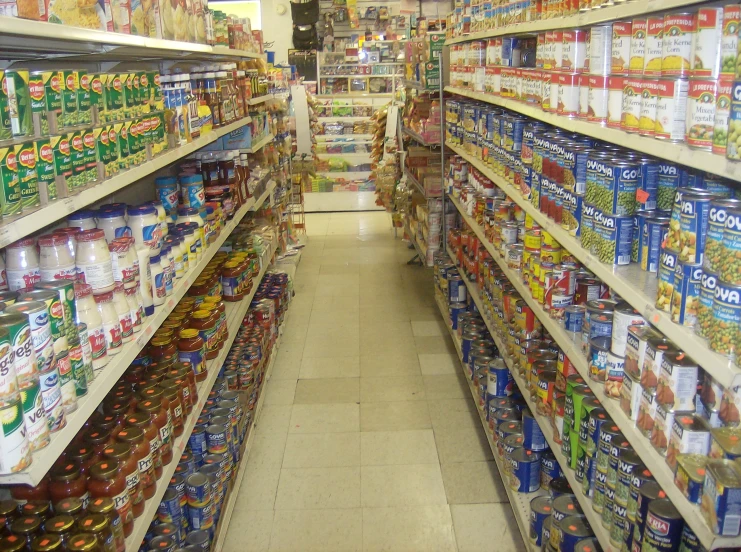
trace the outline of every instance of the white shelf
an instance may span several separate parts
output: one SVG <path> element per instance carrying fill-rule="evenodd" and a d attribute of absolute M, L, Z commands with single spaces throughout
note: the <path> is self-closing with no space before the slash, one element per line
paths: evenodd
<path fill-rule="evenodd" d="M 460 342 L 456 334 L 450 326 L 448 310 L 436 289 L 435 294 L 436 301 L 455 346 L 464 376 L 468 381 L 468 386 L 481 421 L 483 430 L 485 434 L 498 469 L 499 474 L 506 492 L 524 543 L 528 552 L 540 552 L 540 547 L 536 546 L 529 536 L 530 512 L 530 501 L 536 497 L 548 494 L 541 489 L 533 493 L 519 493 L 512 489 L 503 475 L 505 472 L 504 459 L 500 457 L 488 427 L 488 422 L 478 406 L 478 393 L 473 387 L 462 362 L 462 354 Z"/>
<path fill-rule="evenodd" d="M 260 104 L 275 99 L 275 94 L 267 94 L 260 96 L 251 98 L 247 100 L 247 104 L 251 106 Z"/>
<path fill-rule="evenodd" d="M 402 130 L 403 134 L 412 138 L 421 145 L 425 147 L 439 147 L 441 142 L 428 142 L 420 135 L 414 131 L 408 128 L 404 127 Z"/>
<path fill-rule="evenodd" d="M 722 176 L 737 181 L 741 180 L 741 163 L 728 160 L 723 156 L 706 151 L 693 149 L 681 143 L 673 143 L 637 135 L 572 118 L 565 117 L 542 111 L 540 107 L 484 93 L 448 86 L 445 91 L 499 106 L 567 130 L 572 131 L 649 155 Z"/>
<path fill-rule="evenodd" d="M 446 39 L 446 45 L 508 35 L 532 33 L 556 29 L 568 29 L 592 25 L 602 22 L 618 19 L 628 19 L 648 13 L 671 10 L 693 5 L 704 3 L 704 0 L 632 0 L 634 1 L 617 3 L 613 6 L 605 7 L 577 14 L 572 16 L 560 17 L 499 27 L 495 29 L 477 32 L 460 37 Z"/>
<path fill-rule="evenodd" d="M 198 385 L 198 402 L 194 406 L 190 415 L 184 423 L 184 430 L 181 436 L 177 437 L 173 443 L 173 458 L 171 462 L 163 467 L 162 477 L 157 481 L 155 493 L 150 499 L 146 500 L 145 509 L 142 515 L 135 520 L 133 533 L 126 539 L 126 552 L 133 552 L 138 551 L 156 513 L 161 500 L 178 465 L 178 460 L 188 444 L 188 440 L 207 400 L 208 396 L 241 326 L 243 318 L 249 307 L 251 302 L 277 248 L 274 244 L 269 255 L 265 259 L 259 274 L 253 281 L 251 293 L 241 301 L 236 303 L 227 304 L 226 309 L 228 332 L 228 337 L 217 358 L 207 362 L 208 375 L 206 379 Z"/>
<path fill-rule="evenodd" d="M 524 198 L 517 189 L 510 185 L 479 160 L 468 154 L 461 148 L 445 143 L 448 147 L 482 172 L 529 214 L 565 248 L 569 251 L 590 270 L 628 302 L 645 318 L 698 363 L 720 383 L 726 388 L 741 384 L 741 369 L 729 362 L 727 358 L 710 350 L 706 341 L 695 334 L 693 329 L 673 323 L 668 313 L 655 309 L 657 282 L 656 274 L 641 270 L 637 263 L 618 267 L 601 263 L 596 257 L 582 248 L 579 239 L 572 236 Z"/>
<path fill-rule="evenodd" d="M 229 527 L 236 503 L 247 468 L 250 454 L 256 433 L 256 429 L 266 396 L 264 389 L 270 379 L 280 345 L 283 325 L 279 329 L 279 336 L 271 352 L 271 357 L 262 382 L 257 403 L 250 424 L 249 433 L 243 447 L 243 452 L 240 458 L 239 469 L 234 477 L 225 503 L 223 503 L 216 532 L 212 542 L 211 552 L 222 552 L 226 542 Z"/>
<path fill-rule="evenodd" d="M 257 211 L 261 208 L 272 192 L 275 189 L 276 185 L 274 181 L 270 181 L 267 185 L 265 191 L 261 195 L 254 203 L 251 208 L 252 211 Z"/>
<path fill-rule="evenodd" d="M 100 183 L 90 185 L 70 197 L 56 200 L 47 205 L 30 212 L 25 212 L 15 217 L 4 218 L 0 227 L 0 248 L 7 246 L 17 240 L 34 233 L 78 210 L 88 206 L 189 155 L 250 122 L 249 117 L 230 124 L 202 136 L 183 146 L 172 149 L 137 167 L 133 168 Z"/>
<path fill-rule="evenodd" d="M 699 508 L 687 500 L 675 484 L 673 470 L 665 463 L 665 458 L 655 451 L 650 443 L 621 410 L 618 402 L 607 397 L 604 392 L 603 385 L 590 379 L 588 365 L 580 347 L 573 342 L 568 334 L 557 321 L 553 320 L 538 302 L 533 299 L 529 289 L 523 284 L 519 274 L 509 269 L 506 263 L 499 255 L 495 247 L 488 241 L 479 225 L 464 212 L 459 202 L 451 197 L 452 202 L 460 212 L 462 217 L 477 236 L 518 292 L 530 307 L 548 332 L 567 356 L 592 390 L 633 447 L 635 451 L 651 470 L 652 474 L 706 549 L 711 550 L 719 548 L 736 548 L 741 546 L 741 537 L 725 538 L 715 535 L 707 525 Z M 684 346 L 683 342 L 678 342 L 679 346 Z"/>
<path fill-rule="evenodd" d="M 272 142 L 275 138 L 275 136 L 271 134 L 267 135 L 267 136 L 255 143 L 249 148 L 240 150 L 241 151 L 249 153 L 255 153 L 262 149 L 266 145 Z"/>
<path fill-rule="evenodd" d="M 484 321 L 488 330 L 525 400 L 532 414 L 535 418 L 561 468 L 593 530 L 604 551 L 608 552 L 612 548 L 609 541 L 609 530 L 604 528 L 601 522 L 601 515 L 593 510 L 591 499 L 584 495 L 581 482 L 576 479 L 574 471 L 569 467 L 569 462 L 562 453 L 561 445 L 555 442 L 551 420 L 542 415 L 537 413 L 536 401 L 530 396 L 527 383 L 520 375 L 512 359 L 507 353 L 507 349 L 501 341 L 488 316 L 490 312 L 485 306 L 477 285 L 469 281 L 465 275 L 461 273 L 462 278 Z M 448 255 L 456 265 L 460 269 L 452 253 L 448 249 Z M 458 335 L 454 335 L 454 341 L 459 348 Z"/>
<path fill-rule="evenodd" d="M 45 58 L 50 54 L 57 58 L 82 55 L 89 59 L 93 56 L 99 55 L 109 60 L 139 58 L 147 59 L 200 60 L 237 59 L 243 58 L 264 59 L 266 55 L 250 52 L 200 44 L 95 30 L 5 16 L 0 16 L 0 44 L 6 54 L 10 52 L 17 53 L 9 59 L 22 57 L 33 58 Z"/>
<path fill-rule="evenodd" d="M 148 342 L 150 338 L 171 312 L 181 298 L 185 296 L 191 284 L 203 270 L 227 238 L 254 204 L 254 200 L 249 200 L 235 215 L 215 240 L 205 251 L 198 263 L 186 276 L 175 282 L 173 293 L 162 306 L 156 308 L 155 313 L 146 319 L 136 339 L 123 345 L 121 350 L 97 376 L 88 389 L 87 395 L 78 399 L 78 407 L 76 411 L 66 416 L 66 426 L 52 435 L 51 443 L 46 447 L 34 453 L 32 463 L 27 470 L 14 474 L 0 475 L 0 485 L 21 483 L 36 486 L 83 426 L 94 411 Z"/>
<path fill-rule="evenodd" d="M 429 268 L 433 265 L 426 263 L 426 256 L 423 250 L 419 244 L 416 234 L 412 231 L 408 218 L 405 218 L 404 223 L 404 228 L 406 233 L 416 252 L 420 262 L 424 267 Z"/>

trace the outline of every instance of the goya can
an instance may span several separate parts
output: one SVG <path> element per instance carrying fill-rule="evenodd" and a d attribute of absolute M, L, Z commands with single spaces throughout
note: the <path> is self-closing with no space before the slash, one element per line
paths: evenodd
<path fill-rule="evenodd" d="M 514 451 L 511 455 L 511 466 L 510 487 L 517 492 L 529 493 L 538 491 L 540 484 L 540 455 L 534 452 L 523 448 Z"/>
<path fill-rule="evenodd" d="M 730 358 L 735 358 L 737 354 L 736 348 L 741 341 L 741 286 L 727 283 L 721 279 L 717 281 L 713 303 L 711 326 L 706 334 L 709 338 L 709 344 L 711 349 Z"/>
<path fill-rule="evenodd" d="M 705 254 L 703 257 L 703 268 L 708 271 L 714 272 L 718 270 L 723 259 L 724 252 L 722 243 L 728 210 L 741 209 L 741 201 L 736 199 L 716 199 L 711 200 L 709 208 L 708 215 L 707 230 L 705 240 Z"/>
<path fill-rule="evenodd" d="M 25 469 L 30 465 L 32 460 L 30 447 L 27 437 L 22 409 L 20 401 L 16 401 L 0 409 L 0 473 L 6 474 L 19 472 Z"/>
<path fill-rule="evenodd" d="M 540 546 L 542 542 L 543 523 L 551 516 L 553 510 L 552 503 L 552 499 L 548 496 L 537 497 L 530 501 L 530 531 L 529 536 L 536 546 Z"/>
<path fill-rule="evenodd" d="M 655 304 L 656 308 L 670 313 L 672 295 L 674 290 L 674 276 L 678 260 L 678 252 L 662 247 L 661 253 L 659 259 L 657 295 Z"/>
<path fill-rule="evenodd" d="M 675 274 L 674 290 L 672 297 L 671 316 L 673 321 L 678 324 L 694 328 L 697 322 L 698 305 L 703 269 L 700 263 L 679 262 Z"/>

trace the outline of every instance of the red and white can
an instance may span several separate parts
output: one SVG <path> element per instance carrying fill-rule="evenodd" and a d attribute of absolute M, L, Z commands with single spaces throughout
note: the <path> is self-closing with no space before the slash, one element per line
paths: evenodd
<path fill-rule="evenodd" d="M 632 75 L 642 75 L 645 61 L 646 46 L 647 18 L 635 18 L 632 23 L 632 33 L 630 45 L 630 52 L 628 68 L 628 73 Z"/>
<path fill-rule="evenodd" d="M 690 147 L 697 149 L 711 150 L 717 98 L 718 92 L 718 81 L 713 79 L 690 79 L 689 83 L 688 98 L 686 135 L 685 140 Z"/>
<path fill-rule="evenodd" d="M 563 31 L 563 43 L 561 67 L 563 71 L 574 72 L 585 72 L 586 40 L 586 31 L 582 29 L 574 29 L 576 30 Z"/>
<path fill-rule="evenodd" d="M 688 76 L 691 68 L 692 47 L 696 21 L 694 13 L 679 13 L 677 14 L 667 14 L 664 19 L 664 26 L 662 46 L 662 76 Z"/>
<path fill-rule="evenodd" d="M 738 30 L 741 23 L 741 5 L 737 4 L 732 4 L 724 6 L 721 45 L 721 75 L 734 75 L 735 64 L 737 55 L 738 41 Z"/>
<path fill-rule="evenodd" d="M 641 97 L 643 86 L 642 79 L 628 77 L 624 79 L 623 96 L 623 105 L 621 125 L 622 130 L 631 133 L 638 133 L 639 125 L 641 102 Z"/>
<path fill-rule="evenodd" d="M 659 84 L 659 79 L 653 79 L 647 78 L 642 81 L 641 103 L 639 119 L 639 128 L 638 133 L 643 136 L 654 136 L 655 130 L 655 126 L 657 99 Z"/>
<path fill-rule="evenodd" d="M 621 128 L 623 112 L 623 93 L 625 82 L 625 77 L 617 76 L 611 76 L 608 80 L 607 115 L 607 126 L 610 128 Z"/>
<path fill-rule="evenodd" d="M 722 40 L 723 8 L 718 6 L 713 8 L 700 8 L 696 16 L 696 25 L 691 58 L 692 65 L 691 73 L 694 78 L 718 78 L 721 71 Z"/>
<path fill-rule="evenodd" d="M 612 43 L 612 25 L 599 25 L 591 27 L 590 32 L 590 52 L 589 73 L 596 75 L 609 75 L 611 67 Z"/>
<path fill-rule="evenodd" d="M 725 156 L 727 143 L 730 113 L 730 108 L 732 99 L 733 79 L 731 76 L 722 78 L 718 82 L 718 90 L 714 123 L 712 153 Z"/>
<path fill-rule="evenodd" d="M 579 93 L 580 73 L 559 73 L 557 76 L 558 85 L 557 100 L 557 114 L 567 117 L 577 117 L 579 109 Z"/>
<path fill-rule="evenodd" d="M 549 88 L 549 92 L 550 98 L 548 111 L 552 113 L 556 113 L 558 108 L 559 94 L 559 88 L 558 73 L 551 73 L 551 78 Z"/>
<path fill-rule="evenodd" d="M 591 75 L 581 74 L 579 83 L 580 87 L 579 102 L 579 111 L 577 116 L 579 119 L 588 120 L 589 108 L 589 81 Z"/>
<path fill-rule="evenodd" d="M 588 104 L 588 112 L 587 121 L 606 125 L 607 119 L 608 81 L 609 77 L 605 76 L 589 75 L 589 81 Z"/>
<path fill-rule="evenodd" d="M 686 79 L 679 79 L 663 78 L 658 81 L 657 103 L 654 138 L 674 142 L 684 142 L 686 124 L 687 104 L 687 99 L 689 84 Z"/>
<path fill-rule="evenodd" d="M 537 37 L 536 48 L 536 60 L 535 67 L 540 69 L 544 68 L 546 52 L 546 33 L 539 33 Z"/>
<path fill-rule="evenodd" d="M 502 65 L 502 51 L 503 41 L 502 37 L 496 37 L 487 41 L 486 57 L 487 65 Z"/>
<path fill-rule="evenodd" d="M 612 43 L 611 56 L 610 73 L 618 75 L 623 74 L 627 74 L 630 61 L 632 30 L 632 21 L 620 21 L 613 23 L 612 29 Z"/>
<path fill-rule="evenodd" d="M 541 71 L 542 78 L 542 82 L 541 86 L 542 94 L 541 107 L 543 111 L 548 112 L 550 111 L 550 88 L 552 77 L 552 73 L 549 71 Z"/>
<path fill-rule="evenodd" d="M 661 76 L 663 48 L 664 21 L 663 17 L 649 17 L 647 20 L 647 25 L 643 74 L 646 76 Z"/>

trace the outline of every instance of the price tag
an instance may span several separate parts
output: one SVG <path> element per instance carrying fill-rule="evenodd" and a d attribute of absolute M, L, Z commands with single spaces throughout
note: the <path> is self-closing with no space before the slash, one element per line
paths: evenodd
<path fill-rule="evenodd" d="M 648 199 L 649 199 L 650 195 L 647 191 L 638 189 L 636 193 L 636 198 L 639 203 L 645 204 Z"/>
<path fill-rule="evenodd" d="M 171 298 L 168 302 L 167 305 L 170 309 L 174 308 L 175 304 L 174 299 Z"/>
<path fill-rule="evenodd" d="M 4 226 L 0 227 L 0 241 L 4 244 L 8 244 L 13 242 L 16 238 L 16 233 L 12 226 L 9 224 Z"/>
<path fill-rule="evenodd" d="M 63 200 L 64 209 L 65 208 L 68 214 L 70 214 L 77 210 L 77 208 L 76 203 L 74 198 L 67 198 Z"/>
<path fill-rule="evenodd" d="M 654 305 L 647 304 L 645 315 L 646 319 L 653 324 L 657 325 L 661 319 L 661 317 Z"/>
<path fill-rule="evenodd" d="M 141 348 L 145 345 L 148 340 L 147 335 L 143 334 L 138 337 L 136 341 L 137 345 Z"/>

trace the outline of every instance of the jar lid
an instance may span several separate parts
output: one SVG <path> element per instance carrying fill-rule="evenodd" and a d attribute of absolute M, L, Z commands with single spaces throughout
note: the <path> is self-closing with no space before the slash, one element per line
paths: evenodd
<path fill-rule="evenodd" d="M 113 292 L 106 292 L 108 293 L 103 293 L 94 295 L 94 299 L 96 303 L 97 304 L 111 302 L 113 299 Z"/>
<path fill-rule="evenodd" d="M 149 416 L 143 413 L 139 412 L 134 413 L 129 415 L 126 419 L 127 423 L 134 426 L 141 427 L 142 425 L 147 426 L 150 424 L 150 420 Z"/>
<path fill-rule="evenodd" d="M 141 398 L 151 400 L 160 398 L 163 394 L 163 390 L 157 387 L 156 384 L 153 384 L 141 390 L 139 394 Z"/>
<path fill-rule="evenodd" d="M 178 182 L 176 177 L 170 176 L 161 176 L 155 178 L 155 186 L 177 185 Z"/>
<path fill-rule="evenodd" d="M 57 537 L 56 533 L 63 533 L 71 530 L 74 525 L 75 521 L 74 517 L 70 514 L 56 512 L 59 514 L 46 521 L 45 526 L 46 533 Z M 76 513 L 82 511 L 82 501 L 76 498 L 74 499 L 65 499 L 65 501 L 76 500 L 80 510 L 76 510 Z M 59 503 L 55 506 L 55 510 L 58 510 Z"/>
<path fill-rule="evenodd" d="M 57 503 L 54 506 L 55 513 L 61 516 L 64 515 L 73 516 L 83 511 L 83 503 L 81 499 L 77 497 L 68 497 Z"/>
<path fill-rule="evenodd" d="M 156 337 L 151 340 L 151 344 L 152 346 L 159 347 L 166 346 L 171 344 L 171 340 L 165 337 Z"/>
<path fill-rule="evenodd" d="M 71 445 L 66 449 L 65 453 L 68 458 L 75 460 L 81 463 L 81 464 L 90 459 L 93 455 L 93 451 L 92 447 L 84 443 L 75 445 Z"/>
<path fill-rule="evenodd" d="M 99 497 L 90 500 L 87 509 L 89 513 L 104 514 L 111 512 L 115 509 L 115 504 L 112 498 L 108 497 Z M 137 427 L 136 430 L 142 432 Z"/>
<path fill-rule="evenodd" d="M 88 533 L 79 533 L 69 540 L 67 547 L 68 552 L 94 552 L 98 547 L 98 540 L 95 535 Z"/>
<path fill-rule="evenodd" d="M 76 238 L 78 242 L 89 242 L 99 240 L 105 240 L 105 234 L 103 230 L 95 228 L 97 229 L 84 230 L 79 233 Z"/>
<path fill-rule="evenodd" d="M 81 233 L 83 228 L 75 226 L 69 226 L 67 227 L 59 228 L 53 231 L 53 234 L 58 235 L 62 235 L 68 237 L 72 237 L 76 239 L 77 234 Z"/>
<path fill-rule="evenodd" d="M 88 431 L 84 434 L 83 439 L 93 445 L 104 444 L 110 440 L 111 435 L 110 431 L 93 427 Z"/>
<path fill-rule="evenodd" d="M 194 318 L 201 319 L 207 318 L 211 316 L 211 312 L 210 312 L 206 310 L 198 310 L 194 312 L 190 315 Z"/>
<path fill-rule="evenodd" d="M 57 234 L 46 234 L 38 237 L 38 243 L 39 247 L 50 247 L 54 246 L 67 245 L 68 239 L 65 235 Z"/>
<path fill-rule="evenodd" d="M 8 249 L 22 248 L 23 247 L 34 246 L 35 242 L 34 238 L 30 237 L 29 238 L 25 238 L 17 241 L 7 246 Z"/>
<path fill-rule="evenodd" d="M 26 544 L 26 539 L 14 534 L 11 534 L 4 537 L 0 538 L 0 549 L 4 552 L 20 552 L 25 550 Z"/>
<path fill-rule="evenodd" d="M 80 519 L 77 524 L 79 529 L 87 533 L 98 533 L 105 530 L 108 526 L 109 523 L 107 518 L 100 514 L 90 514 Z"/>
<path fill-rule="evenodd" d="M 77 479 L 81 474 L 81 468 L 79 462 L 72 460 L 61 464 L 59 464 L 53 467 L 50 471 L 50 476 L 52 481 L 71 481 Z"/>
<path fill-rule="evenodd" d="M 144 431 L 139 427 L 133 425 L 129 425 L 122 430 L 117 434 L 117 440 L 128 443 L 137 443 L 144 438 Z M 127 422 L 131 423 L 128 419 L 136 415 L 131 415 L 127 417 Z M 147 421 L 148 423 L 148 416 Z"/>
<path fill-rule="evenodd" d="M 114 293 L 119 293 L 124 291 L 124 283 L 122 282 L 115 282 L 114 287 Z"/>
<path fill-rule="evenodd" d="M 41 516 L 46 517 L 50 510 L 50 506 L 49 502 L 45 501 L 29 501 L 22 505 L 20 509 L 23 515 L 32 516 Z"/>
<path fill-rule="evenodd" d="M 38 516 L 32 515 L 20 516 L 11 522 L 11 532 L 17 535 L 31 533 L 36 533 L 40 528 L 41 524 L 41 520 Z"/>
<path fill-rule="evenodd" d="M 110 206 L 108 207 L 99 209 L 96 214 L 98 218 L 116 218 L 123 217 L 125 213 L 124 209 Z"/>
<path fill-rule="evenodd" d="M 154 413 L 159 412 L 162 408 L 162 403 L 161 399 L 157 398 L 149 398 L 137 404 L 137 409 L 143 412 Z"/>
<path fill-rule="evenodd" d="M 74 285 L 75 299 L 79 299 L 93 294 L 93 289 L 91 285 L 82 283 L 75 283 Z"/>
<path fill-rule="evenodd" d="M 199 333 L 197 329 L 184 329 L 180 331 L 179 336 L 181 338 L 188 339 L 192 339 L 198 337 Z"/>
<path fill-rule="evenodd" d="M 86 209 L 82 209 L 68 215 L 67 220 L 70 221 L 79 221 L 94 218 L 94 211 Z M 74 225 L 69 225 L 72 226 Z"/>
<path fill-rule="evenodd" d="M 135 216 L 141 216 L 148 215 L 152 214 L 152 215 L 156 214 L 156 209 L 152 205 L 146 204 L 141 204 L 143 205 L 128 207 L 128 217 Z"/>
<path fill-rule="evenodd" d="M 194 174 L 190 175 L 185 175 L 181 177 L 181 185 L 199 184 L 203 184 L 203 179 L 202 175 L 198 174 Z"/>
<path fill-rule="evenodd" d="M 103 480 L 109 480 L 114 478 L 119 468 L 119 462 L 115 459 L 107 459 L 97 463 L 90 469 L 89 474 L 92 479 Z"/>
<path fill-rule="evenodd" d="M 105 458 L 111 458 L 119 460 L 126 459 L 130 455 L 131 451 L 131 447 L 128 443 L 122 442 L 116 442 L 104 448 L 103 454 Z"/>

